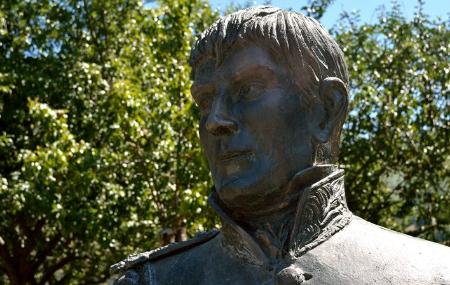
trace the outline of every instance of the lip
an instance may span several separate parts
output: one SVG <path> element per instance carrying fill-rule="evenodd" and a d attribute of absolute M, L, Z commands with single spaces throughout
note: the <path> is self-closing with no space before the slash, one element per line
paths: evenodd
<path fill-rule="evenodd" d="M 238 159 L 244 157 L 253 155 L 252 154 L 252 152 L 247 150 L 237 150 L 235 151 L 229 151 L 219 155 L 219 160 L 222 161 L 227 161 L 235 159 Z"/>

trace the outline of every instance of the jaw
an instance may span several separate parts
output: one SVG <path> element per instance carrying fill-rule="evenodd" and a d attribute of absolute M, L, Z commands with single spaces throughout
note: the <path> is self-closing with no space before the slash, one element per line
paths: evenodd
<path fill-rule="evenodd" d="M 250 173 L 245 176 L 237 178 L 221 187 L 216 187 L 216 192 L 218 197 L 225 206 L 230 210 L 245 216 L 256 214 L 270 209 L 270 212 L 274 207 L 278 208 L 283 207 L 283 203 L 279 200 L 284 198 L 284 187 L 287 183 L 288 179 L 286 179 L 285 183 L 277 183 L 272 176 L 270 171 L 263 173 Z"/>

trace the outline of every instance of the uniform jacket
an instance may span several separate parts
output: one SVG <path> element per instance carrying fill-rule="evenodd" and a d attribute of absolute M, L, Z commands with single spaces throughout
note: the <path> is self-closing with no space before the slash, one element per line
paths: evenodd
<path fill-rule="evenodd" d="M 273 232 L 269 224 L 266 229 L 259 232 L 249 232 L 246 227 L 235 222 L 219 204 L 215 192 L 211 195 L 209 201 L 222 220 L 222 229 L 201 234 L 188 241 L 174 244 L 152 251 L 132 256 L 127 259 L 112 266 L 111 271 L 119 276 L 115 284 L 190 285 L 225 284 L 266 285 L 285 284 L 406 284 L 410 285 L 435 284 L 450 284 L 450 251 L 448 247 L 395 232 L 373 224 L 353 215 L 346 206 L 343 178 L 343 171 L 332 167 L 313 167 L 296 175 L 289 185 L 301 193 L 295 211 L 277 232 Z"/>

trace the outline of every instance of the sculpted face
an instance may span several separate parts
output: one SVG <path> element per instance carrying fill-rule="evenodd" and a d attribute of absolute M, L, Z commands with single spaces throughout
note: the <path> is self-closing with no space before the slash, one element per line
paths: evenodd
<path fill-rule="evenodd" d="M 280 191 L 297 172 L 311 165 L 313 149 L 308 113 L 300 102 L 300 95 L 292 83 L 288 70 L 265 49 L 256 45 L 248 45 L 241 47 L 237 47 L 227 53 L 220 65 L 216 66 L 216 60 L 205 60 L 199 64 L 195 76 L 195 81 L 191 90 L 201 112 L 200 133 L 201 144 L 208 161 L 218 196 L 230 208 L 246 208 L 268 202 L 280 195 Z"/>

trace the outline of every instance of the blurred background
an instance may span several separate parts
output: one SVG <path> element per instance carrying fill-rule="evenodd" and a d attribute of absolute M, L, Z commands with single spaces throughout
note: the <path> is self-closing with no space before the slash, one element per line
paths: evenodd
<path fill-rule="evenodd" d="M 256 4 L 267 4 L 271 1 L 162 0 L 158 1 L 124 0 L 5 0 L 0 2 L 0 284 L 103 284 L 109 279 L 108 266 L 131 254 L 192 237 L 197 232 L 220 226 L 206 201 L 212 185 L 206 163 L 199 147 L 197 128 L 198 112 L 190 96 L 190 69 L 188 63 L 190 49 L 197 36 L 219 16 Z M 342 138 L 340 164 L 346 171 L 346 190 L 349 207 L 356 214 L 374 223 L 414 236 L 450 245 L 450 184 L 449 9 L 448 1 L 354 1 L 334 0 L 274 1 L 272 5 L 304 13 L 321 21 L 343 48 L 351 76 L 350 111 Z"/>

